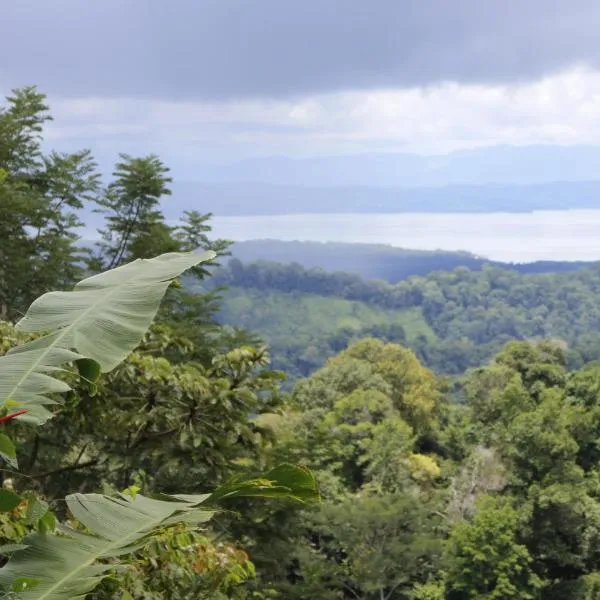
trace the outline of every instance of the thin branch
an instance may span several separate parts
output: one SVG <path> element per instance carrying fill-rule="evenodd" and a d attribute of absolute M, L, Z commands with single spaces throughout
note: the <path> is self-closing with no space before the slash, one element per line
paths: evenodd
<path fill-rule="evenodd" d="M 98 465 L 100 461 L 99 459 L 93 459 L 88 461 L 80 463 L 76 463 L 68 466 L 38 474 L 30 476 L 34 479 L 40 479 L 66 472 L 82 469 L 84 468 Z"/>
<path fill-rule="evenodd" d="M 149 433 L 145 433 L 141 436 L 131 445 L 129 449 L 132 450 L 136 448 L 142 444 L 146 442 L 152 441 L 159 438 L 170 435 L 178 431 L 179 427 L 175 427 L 161 432 Z"/>
<path fill-rule="evenodd" d="M 90 443 L 85 443 L 81 449 L 75 461 L 74 466 L 79 464 L 79 462 L 81 459 L 83 455 L 89 444 Z"/>
<path fill-rule="evenodd" d="M 38 455 L 40 446 L 40 436 L 36 433 L 31 454 L 29 461 L 28 469 L 31 470 L 35 464 L 37 460 Z"/>
<path fill-rule="evenodd" d="M 353 596 L 359 600 L 360 600 L 360 597 L 356 591 L 351 587 L 344 582 L 342 582 L 342 586 L 353 595 Z"/>
<path fill-rule="evenodd" d="M 395 590 L 403 583 L 405 583 L 403 581 L 399 581 L 394 585 L 392 587 L 387 595 L 383 596 L 383 590 L 381 590 L 382 600 L 390 600 Z"/>

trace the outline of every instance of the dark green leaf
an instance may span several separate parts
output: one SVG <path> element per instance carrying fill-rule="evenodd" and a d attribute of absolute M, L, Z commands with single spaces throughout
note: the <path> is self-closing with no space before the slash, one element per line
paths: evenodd
<path fill-rule="evenodd" d="M 22 498 L 13 492 L 9 490 L 4 489 L 0 489 L 0 512 L 9 512 L 16 508 L 21 502 Z"/>
<path fill-rule="evenodd" d="M 253 479 L 234 478 L 216 490 L 210 497 L 210 501 L 217 501 L 237 497 L 260 497 L 283 498 L 306 502 L 317 501 L 319 497 L 318 489 L 313 475 L 308 469 L 288 464 L 283 464 L 261 476 Z"/>
<path fill-rule="evenodd" d="M 82 384 L 92 396 L 97 390 L 97 383 L 101 374 L 101 366 L 97 361 L 87 358 L 83 358 L 75 361 Z"/>
<path fill-rule="evenodd" d="M 16 449 L 14 444 L 10 438 L 4 434 L 0 433 L 0 455 L 8 464 L 14 468 L 18 468 L 18 465 L 16 457 Z"/>

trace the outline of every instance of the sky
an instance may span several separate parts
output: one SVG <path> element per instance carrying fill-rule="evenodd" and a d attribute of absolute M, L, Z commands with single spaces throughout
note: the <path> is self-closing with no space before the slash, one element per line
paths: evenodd
<path fill-rule="evenodd" d="M 503 144 L 600 144 L 600 2 L 594 0 L 302 0 L 22 0 L 4 3 L 0 23 L 0 93 L 6 95 L 12 88 L 33 83 L 48 94 L 55 120 L 48 130 L 48 143 L 62 151 L 90 147 L 102 162 L 113 160 L 119 151 L 136 154 L 157 153 L 178 173 L 193 174 L 194 165 L 273 155 L 310 156 L 366 152 L 412 152 L 428 154 Z"/>

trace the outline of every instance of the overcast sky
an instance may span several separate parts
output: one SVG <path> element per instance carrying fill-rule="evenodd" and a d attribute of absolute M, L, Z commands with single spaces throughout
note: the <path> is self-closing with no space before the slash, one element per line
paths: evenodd
<path fill-rule="evenodd" d="M 3 3 L 0 21 L 0 91 L 6 93 L 15 86 L 36 84 L 49 95 L 56 119 L 49 133 L 54 146 L 66 149 L 90 146 L 103 159 L 119 152 L 158 152 L 178 171 L 190 174 L 196 161 L 226 161 L 259 154 L 313 155 L 367 151 L 411 151 L 429 153 L 504 143 L 600 144 L 600 2 L 596 0 L 242 0 L 18 0 Z"/>

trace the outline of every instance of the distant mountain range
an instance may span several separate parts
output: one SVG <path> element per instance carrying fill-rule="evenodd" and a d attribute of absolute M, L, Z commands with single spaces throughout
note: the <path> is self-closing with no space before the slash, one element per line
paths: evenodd
<path fill-rule="evenodd" d="M 600 147 L 592 146 L 499 146 L 432 156 L 405 154 L 369 154 L 298 159 L 282 157 L 258 158 L 220 166 L 196 166 L 189 180 L 176 177 L 172 185 L 173 195 L 165 198 L 162 204 L 167 220 L 177 220 L 184 209 L 211 212 L 218 216 L 270 215 L 308 213 L 479 212 L 527 212 L 537 210 L 600 209 Z M 99 216 L 88 210 L 81 214 L 92 230 L 102 222 Z"/>
<path fill-rule="evenodd" d="M 164 202 L 168 218 L 176 218 L 182 209 L 195 208 L 222 216 L 304 213 L 427 212 L 514 212 L 576 208 L 600 208 L 600 146 L 573 146 L 537 145 L 523 147 L 499 146 L 439 155 L 424 155 L 393 153 L 365 154 L 307 158 L 271 157 L 255 158 L 220 166 L 200 166 L 194 170 L 193 181 L 177 180 L 173 186 L 173 197 Z"/>
<path fill-rule="evenodd" d="M 521 185 L 517 184 L 457 185 L 442 187 L 414 188 L 390 188 L 354 186 L 333 188 L 275 184 L 249 183 L 219 183 L 183 182 L 173 184 L 173 196 L 164 200 L 163 205 L 167 218 L 176 219 L 185 208 L 214 213 L 219 216 L 296 214 L 301 213 L 380 213 L 423 212 L 437 213 L 450 212 L 528 212 L 537 210 L 600 209 L 600 181 L 581 181 Z"/>
<path fill-rule="evenodd" d="M 217 183 L 245 183 L 249 182 L 320 187 L 343 186 L 390 187 L 426 187 L 455 185 L 510 184 L 535 184 L 559 181 L 586 181 L 600 179 L 600 146 L 575 145 L 571 146 L 534 145 L 530 146 L 497 146 L 437 155 L 423 155 L 400 153 L 363 154 L 317 157 L 301 159 L 277 156 L 256 158 L 221 166 L 195 168 L 193 180 Z"/>

